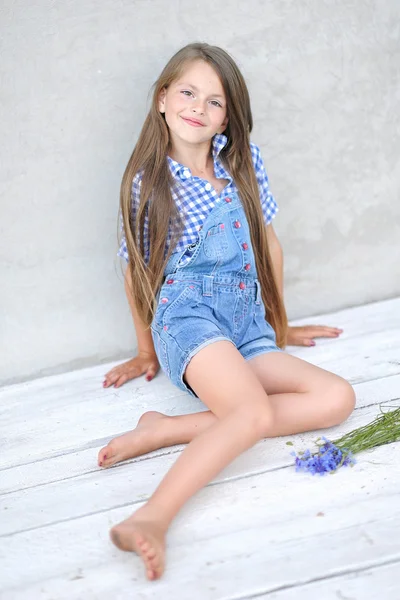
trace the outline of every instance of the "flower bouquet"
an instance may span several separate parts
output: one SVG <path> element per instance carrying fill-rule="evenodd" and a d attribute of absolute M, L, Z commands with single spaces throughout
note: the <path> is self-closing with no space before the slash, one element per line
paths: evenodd
<path fill-rule="evenodd" d="M 365 426 L 356 429 L 331 442 L 323 436 L 315 441 L 319 449 L 316 453 L 309 450 L 291 453 L 295 458 L 296 471 L 307 471 L 313 474 L 323 475 L 327 473 L 333 474 L 340 466 L 353 466 L 356 462 L 354 455 L 359 452 L 400 440 L 400 407 L 392 411 L 385 412 L 380 408 L 382 414 L 373 421 Z M 293 446 L 292 442 L 286 443 Z"/>

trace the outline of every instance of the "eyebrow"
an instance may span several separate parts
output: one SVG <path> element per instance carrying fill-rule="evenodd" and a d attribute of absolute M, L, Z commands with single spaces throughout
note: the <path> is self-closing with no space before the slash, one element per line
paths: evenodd
<path fill-rule="evenodd" d="M 199 91 L 197 87 L 194 85 L 190 83 L 184 82 L 182 82 L 178 84 L 181 86 L 183 86 L 182 85 L 190 87 L 197 92 Z M 218 94 L 211 94 L 208 96 L 212 97 L 224 99 L 224 98 L 222 95 Z"/>

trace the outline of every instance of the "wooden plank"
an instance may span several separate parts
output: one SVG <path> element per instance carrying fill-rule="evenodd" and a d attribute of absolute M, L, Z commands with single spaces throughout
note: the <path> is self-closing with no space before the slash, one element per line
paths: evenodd
<path fill-rule="evenodd" d="M 106 403 L 97 407 L 91 420 L 87 416 L 83 425 L 87 431 L 82 432 L 82 438 L 77 440 L 75 447 L 60 448 L 52 457 L 51 443 L 46 432 L 27 438 L 24 445 L 7 446 L 3 452 L 9 466 L 0 471 L 0 494 L 58 481 L 80 475 L 86 475 L 97 470 L 96 458 L 97 452 L 109 439 L 125 431 L 126 424 L 131 422 L 134 427 L 141 414 L 148 408 L 143 400 L 136 404 L 124 403 L 118 411 L 112 403 Z M 368 406 L 385 402 L 391 405 L 393 400 L 399 396 L 400 384 L 400 374 L 395 376 L 356 385 L 357 403 L 356 411 Z M 355 427 L 355 422 L 352 416 L 348 421 L 337 428 L 333 428 L 325 432 L 329 437 L 336 438 Z M 58 430 L 60 445 L 71 443 L 69 432 L 70 425 L 60 418 L 60 425 Z M 200 404 L 193 401 L 186 393 L 182 398 L 181 414 L 193 412 L 194 408 L 203 408 Z M 176 446 L 171 449 L 163 449 L 128 462 L 147 460 L 152 457 L 179 452 L 182 447 Z M 320 434 L 312 432 L 303 436 L 293 436 L 289 439 L 297 440 L 306 446 Z M 103 427 L 105 422 L 108 427 L 109 435 L 101 439 L 96 438 L 98 432 Z M 170 414 L 174 411 L 176 399 L 172 399 L 173 404 L 165 402 L 163 411 Z M 285 454 L 286 460 L 280 455 L 276 464 L 271 463 L 271 469 L 288 462 Z M 275 455 L 274 451 L 270 450 L 272 454 L 269 463 Z M 49 428 L 49 435 L 53 435 L 53 431 Z M 34 462 L 35 457 L 42 459 Z M 275 441 L 270 445 L 275 448 Z M 87 420 L 90 425 L 86 427 Z M 80 429 L 78 424 L 75 429 Z M 94 403 L 98 402 L 96 397 Z"/>
<path fill-rule="evenodd" d="M 308 349 L 307 356 L 303 356 L 304 350 L 291 349 L 291 354 L 304 359 L 311 363 L 340 375 L 353 384 L 364 381 L 376 379 L 400 373 L 400 328 L 387 331 L 370 334 L 363 339 L 359 338 L 335 340 L 336 347 L 331 344 L 319 345 Z"/>
<path fill-rule="evenodd" d="M 3 392 L 0 415 L 0 438 L 4 440 L 4 449 L 0 457 L 0 468 L 31 462 L 44 457 L 75 450 L 96 440 L 96 444 L 101 446 L 104 440 L 125 431 L 127 422 L 135 425 L 141 413 L 150 409 L 176 414 L 194 412 L 205 408 L 201 401 L 177 390 L 162 373 L 151 384 L 136 380 L 119 389 L 101 390 L 97 375 L 99 367 L 95 367 L 85 380 L 83 372 L 77 372 L 74 379 L 49 378 L 47 389 L 43 383 L 38 391 L 36 384 L 25 384 L 17 402 L 9 399 L 10 390 Z M 350 374 L 359 372 L 356 379 L 367 381 L 400 373 L 400 331 L 392 353 L 381 347 L 389 342 L 382 340 L 380 345 L 375 339 L 371 343 L 371 353 L 360 368 L 359 350 L 355 347 L 336 361 L 329 359 L 325 365 L 323 352 L 318 354 L 318 363 L 336 372 L 347 369 Z M 308 353 L 309 362 L 313 362 L 313 349 L 301 350 Z M 391 332 L 392 336 L 396 337 L 396 332 Z"/>
<path fill-rule="evenodd" d="M 344 329 L 344 337 L 355 337 L 359 336 L 364 337 L 372 333 L 385 330 L 390 331 L 392 327 L 396 328 L 400 327 L 400 297 L 389 299 L 389 300 L 372 303 L 361 306 L 352 307 L 331 313 L 325 313 L 314 316 L 289 321 L 291 325 L 297 325 L 318 324 L 336 327 Z M 329 344 L 328 340 L 320 340 L 321 344 Z"/>
<path fill-rule="evenodd" d="M 297 584 L 291 582 L 289 589 L 259 593 L 226 594 L 224 583 L 219 581 L 218 591 L 210 580 L 207 595 L 202 596 L 204 585 L 198 591 L 198 583 L 191 591 L 184 576 L 180 588 L 177 580 L 179 576 L 178 572 L 168 581 L 177 595 L 173 596 L 163 581 L 150 584 L 143 583 L 139 574 L 131 574 L 129 580 L 124 565 L 118 564 L 101 566 L 102 574 L 105 569 L 105 577 L 90 571 L 88 576 L 87 572 L 80 569 L 64 578 L 53 578 L 40 584 L 35 584 L 26 589 L 30 596 L 24 595 L 26 591 L 22 589 L 8 590 L 1 596 L 2 600 L 25 600 L 29 597 L 35 600 L 107 600 L 111 597 L 116 600 L 123 600 L 127 597 L 132 597 L 136 600 L 155 599 L 172 600 L 186 600 L 187 598 L 203 600 L 250 600 L 254 599 L 279 600 L 398 600 L 400 596 L 400 587 L 398 575 L 400 565 L 397 559 L 395 563 L 369 568 L 363 568 L 356 572 L 351 572 L 344 575 L 333 575 L 326 579 Z"/>
<path fill-rule="evenodd" d="M 7 519 L 0 522 L 0 535 L 10 534 L 16 531 L 39 527 L 70 518 L 75 518 L 101 510 L 106 510 L 135 502 L 141 502 L 150 496 L 161 479 L 177 459 L 177 453 L 173 451 L 145 460 L 136 460 L 133 465 L 120 465 L 108 470 L 88 469 L 85 474 L 9 493 L 0 497 L 0 507 L 7 506 Z M 258 473 L 267 473 L 283 467 L 292 467 L 294 458 L 290 454 L 292 448 L 287 446 L 284 438 L 264 440 L 240 456 L 217 476 L 214 481 L 219 483 L 233 479 L 252 476 Z M 346 426 L 347 430 L 360 426 L 372 420 L 379 410 L 375 405 L 353 414 Z M 296 443 L 296 449 L 310 447 L 317 436 L 314 432 L 307 432 Z M 91 464 L 95 461 L 86 454 Z M 79 503 L 75 502 L 77 494 L 80 499 Z M 69 472 L 66 468 L 63 475 Z"/>
<path fill-rule="evenodd" d="M 345 328 L 345 332 L 340 338 L 333 340 L 328 340 L 319 339 L 317 348 L 298 348 L 290 347 L 290 352 L 300 356 L 305 359 L 316 349 L 332 350 L 332 353 L 338 356 L 342 354 L 341 345 L 357 338 L 359 342 L 364 342 L 371 334 L 388 333 L 400 328 L 400 298 L 348 309 L 335 313 L 294 321 L 293 324 L 318 323 L 322 320 L 337 319 L 341 321 L 336 324 Z M 96 388 L 101 383 L 103 375 L 106 371 L 117 363 L 113 362 L 77 371 L 56 375 L 6 387 L 0 390 L 0 400 L 4 400 L 4 405 L 11 407 L 25 405 L 31 400 L 41 404 L 43 390 L 45 394 L 44 401 L 48 408 L 52 406 L 50 398 L 58 397 L 60 401 L 63 397 L 71 400 L 74 390 L 83 401 L 88 390 L 90 395 L 94 384 Z M 57 396 L 46 393 L 52 388 L 57 391 Z M 147 386 L 140 385 L 144 391 Z"/>
<path fill-rule="evenodd" d="M 135 594 L 135 598 L 180 598 L 183 590 L 190 591 L 190 599 L 246 598 L 291 586 L 300 586 L 312 581 L 389 562 L 400 561 L 400 551 L 396 531 L 400 531 L 400 521 L 398 448 L 393 445 L 375 450 L 370 463 L 361 470 L 343 470 L 332 477 L 318 478 L 281 470 L 246 480 L 237 480 L 226 483 L 220 488 L 205 488 L 189 503 L 176 520 L 169 537 L 168 568 L 165 578 L 156 584 L 145 582 L 139 558 L 118 552 L 107 540 L 107 531 L 110 525 L 130 513 L 130 507 L 116 509 L 14 535 L 3 539 L 3 598 L 52 598 L 63 599 L 120 597 L 128 592 Z M 40 548 L 40 552 L 33 552 L 32 548 Z"/>
<path fill-rule="evenodd" d="M 51 485 L 34 488 L 23 493 L 12 494 L 2 497 L 1 513 L 8 517 L 1 522 L 1 537 L 45 527 L 52 524 L 79 518 L 99 512 L 111 511 L 116 507 L 126 507 L 126 514 L 135 509 L 145 500 L 174 461 L 176 457 L 163 457 L 158 461 L 158 470 L 147 462 L 136 463 L 133 467 L 117 468 Z M 220 482 L 216 492 L 210 491 L 211 496 L 222 494 L 224 500 L 230 490 L 234 499 L 241 489 L 240 498 L 251 504 L 253 492 L 248 490 L 255 489 L 265 482 L 267 496 L 271 496 L 270 486 L 278 485 L 283 486 L 282 494 L 285 499 L 288 491 L 288 486 L 293 485 L 299 498 L 303 493 L 305 504 L 310 489 L 319 494 L 320 488 L 314 484 L 321 479 L 296 473 L 292 465 L 275 471 L 268 471 L 268 452 L 263 451 L 263 443 L 258 450 L 253 472 L 245 454 L 226 469 L 216 481 Z M 385 457 L 384 467 L 378 470 L 380 478 L 386 476 L 385 490 L 389 493 L 393 486 L 400 492 L 400 466 L 395 459 L 395 445 L 391 445 L 379 450 L 379 455 Z M 350 486 L 356 482 L 361 486 L 367 484 L 363 479 L 365 474 L 375 473 L 376 453 L 367 453 L 360 457 L 358 465 L 351 470 Z M 335 501 L 341 498 L 342 490 L 337 490 L 334 495 Z M 337 482 L 339 473 L 331 478 Z M 263 453 L 266 459 L 265 463 L 261 462 Z M 286 503 L 291 504 L 290 493 Z M 387 480 L 389 471 L 391 480 Z M 283 506 L 279 501 L 279 509 Z M 215 486 L 209 486 L 212 491 Z M 269 511 L 275 510 L 270 506 Z"/>
<path fill-rule="evenodd" d="M 38 411 L 47 409 L 51 414 L 55 397 L 59 406 L 69 405 L 75 401 L 82 405 L 96 393 L 99 399 L 108 398 L 119 399 L 121 392 L 129 387 L 137 399 L 147 396 L 149 387 L 162 397 L 160 402 L 172 396 L 185 395 L 172 385 L 165 387 L 166 378 L 157 378 L 149 384 L 140 378 L 117 390 L 113 388 L 104 391 L 101 386 L 104 373 L 118 362 L 50 377 L 34 381 L 10 386 L 0 389 L 0 409 L 2 418 L 14 418 L 14 410 L 20 417 L 31 403 Z M 324 365 L 330 360 L 338 363 L 336 370 L 340 370 L 340 364 L 359 359 L 361 370 L 360 381 L 368 380 L 393 374 L 399 370 L 390 371 L 391 367 L 400 367 L 397 353 L 400 328 L 388 323 L 388 329 L 355 337 L 344 335 L 338 339 L 319 340 L 315 348 L 290 348 L 290 353 L 314 364 Z M 368 360 L 377 369 L 381 365 L 382 372 L 371 376 L 365 368 Z M 346 377 L 347 368 L 339 374 Z M 389 352 L 387 356 L 382 354 L 383 349 Z"/>
<path fill-rule="evenodd" d="M 36 406 L 34 402 L 21 407 L 20 411 L 9 409 L 9 415 L 0 415 L 0 436 L 4 444 L 0 458 L 0 468 L 6 468 L 15 464 L 23 464 L 68 451 L 73 452 L 80 448 L 98 446 L 127 429 L 129 423 L 132 429 L 136 424 L 140 415 L 147 410 L 167 411 L 171 414 L 188 413 L 206 409 L 203 404 L 185 393 L 179 392 L 167 379 L 164 374 L 160 374 L 156 381 L 147 384 L 146 396 L 136 393 L 135 387 L 139 385 L 138 381 L 131 382 L 119 390 L 102 390 L 97 388 L 92 390 L 91 396 L 84 398 L 79 402 L 80 397 L 78 391 L 64 402 L 57 400 L 57 390 L 49 390 L 48 395 L 49 405 L 52 401 L 52 408 Z M 168 389 L 170 394 L 169 398 L 162 395 L 163 389 Z"/>
<path fill-rule="evenodd" d="M 260 600 L 298 600 L 302 598 L 306 600 L 390 600 L 400 600 L 400 580 L 399 575 L 400 567 L 399 560 L 395 562 L 372 568 L 362 569 L 339 576 L 335 575 L 328 579 L 324 578 L 322 581 L 314 581 L 304 585 L 291 587 L 280 591 L 255 596 Z"/>
<path fill-rule="evenodd" d="M 0 488 L 4 486 L 0 521 L 4 537 L 0 538 L 0 599 L 125 598 L 127 594 L 136 598 L 247 599 L 261 597 L 294 600 L 280 594 L 296 592 L 296 600 L 329 599 L 334 582 L 354 576 L 354 581 L 365 581 L 360 574 L 383 570 L 389 579 L 375 575 L 383 600 L 392 600 L 399 563 L 398 533 L 400 531 L 400 472 L 398 463 L 399 443 L 361 455 L 359 465 L 323 479 L 294 473 L 287 438 L 263 441 L 240 457 L 209 486 L 198 493 L 177 518 L 169 536 L 168 569 L 162 582 L 146 583 L 138 557 L 120 553 L 108 541 L 108 527 L 133 512 L 152 491 L 181 450 L 179 446 L 138 458 L 104 472 L 95 466 L 96 451 L 105 440 L 134 426 L 140 414 L 149 408 L 176 415 L 203 409 L 202 403 L 180 392 L 161 375 L 149 385 L 140 377 L 120 390 L 101 390 L 102 374 L 110 367 L 110 364 L 0 389 L 0 438 L 6 440 L 0 462 L 6 469 L 0 472 Z M 400 298 L 327 316 L 326 323 L 344 327 L 346 333 L 338 340 L 320 340 L 314 349 L 294 348 L 293 353 L 355 381 L 359 408 L 345 425 L 325 432 L 331 438 L 371 420 L 377 412 L 377 403 L 400 397 Z M 297 449 L 308 447 L 317 434 L 313 433 L 293 437 Z M 322 323 L 322 316 L 301 321 Z M 368 595 L 374 588 L 366 583 Z M 364 589 L 363 600 L 370 600 Z"/>

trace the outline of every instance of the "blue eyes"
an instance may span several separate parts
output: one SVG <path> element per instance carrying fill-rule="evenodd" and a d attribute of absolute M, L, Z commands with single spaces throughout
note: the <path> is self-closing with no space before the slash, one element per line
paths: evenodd
<path fill-rule="evenodd" d="M 182 90 L 181 93 L 189 97 L 194 97 L 194 93 L 189 90 Z M 222 106 L 219 102 L 215 100 L 211 100 L 210 103 L 214 106 L 222 108 Z"/>

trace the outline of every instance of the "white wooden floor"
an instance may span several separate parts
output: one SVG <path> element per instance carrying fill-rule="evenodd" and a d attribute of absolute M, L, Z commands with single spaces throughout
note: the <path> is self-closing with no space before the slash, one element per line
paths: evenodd
<path fill-rule="evenodd" d="M 400 443 L 388 445 L 358 456 L 358 465 L 323 478 L 295 472 L 287 440 L 293 440 L 296 449 L 309 448 L 317 433 L 265 440 L 239 458 L 185 507 L 169 532 L 166 574 L 159 582 L 147 582 L 139 558 L 116 550 L 109 540 L 108 529 L 136 509 L 149 496 L 183 447 L 176 447 L 159 451 L 104 471 L 96 466 L 97 450 L 112 437 L 134 427 L 141 413 L 152 408 L 172 415 L 200 410 L 204 406 L 172 386 L 162 373 L 150 384 L 143 377 L 118 389 L 102 390 L 102 375 L 111 365 L 97 367 L 0 389 L 0 599 L 5 600 L 143 599 L 196 600 L 267 598 L 271 600 L 400 600 Z M 379 402 L 398 407 L 400 398 L 400 298 L 303 321 L 325 323 L 346 329 L 339 340 L 318 341 L 314 349 L 290 349 L 296 355 L 348 378 L 355 386 L 358 406 L 346 424 L 325 432 L 331 438 L 371 421 L 379 412 Z"/>

